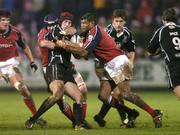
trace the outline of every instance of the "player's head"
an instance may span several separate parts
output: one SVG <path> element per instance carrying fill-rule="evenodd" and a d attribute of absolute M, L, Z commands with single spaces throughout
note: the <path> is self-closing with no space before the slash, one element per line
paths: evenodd
<path fill-rule="evenodd" d="M 9 28 L 10 20 L 11 13 L 7 10 L 3 9 L 0 9 L 0 30 L 7 30 Z"/>
<path fill-rule="evenodd" d="M 57 24 L 58 20 L 58 18 L 53 14 L 49 14 L 44 17 L 44 22 L 45 26 L 49 32 L 50 31 L 51 31 L 56 24 Z"/>
<path fill-rule="evenodd" d="M 95 24 L 95 18 L 94 14 L 90 13 L 88 13 L 84 14 L 81 18 L 81 29 L 82 31 L 86 31 L 92 28 Z"/>
<path fill-rule="evenodd" d="M 112 24 L 116 31 L 120 32 L 121 31 L 122 31 L 124 26 L 127 19 L 127 15 L 125 10 L 120 9 L 116 9 L 113 11 L 112 20 Z"/>
<path fill-rule="evenodd" d="M 61 27 L 64 31 L 65 29 L 71 27 L 73 22 L 74 17 L 73 14 L 72 14 L 69 12 L 62 12 L 61 14 L 60 12 L 59 22 L 61 26 Z"/>
<path fill-rule="evenodd" d="M 176 17 L 176 12 L 173 8 L 169 8 L 167 9 L 163 12 L 162 19 L 163 23 L 174 22 L 176 22 L 177 16 Z"/>

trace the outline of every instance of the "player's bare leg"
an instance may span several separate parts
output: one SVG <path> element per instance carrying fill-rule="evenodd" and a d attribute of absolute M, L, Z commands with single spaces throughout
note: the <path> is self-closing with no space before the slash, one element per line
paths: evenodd
<path fill-rule="evenodd" d="M 132 103 L 136 105 L 150 114 L 153 118 L 153 122 L 155 123 L 155 127 L 158 128 L 160 128 L 162 125 L 162 112 L 160 110 L 156 110 L 154 109 L 143 100 L 136 94 L 132 92 L 131 91 L 130 85 L 129 81 L 123 81 L 122 86 L 117 86 L 121 89 L 123 98 Z"/>
<path fill-rule="evenodd" d="M 105 103 L 105 104 L 109 104 L 110 106 L 123 111 L 127 113 L 128 115 L 132 115 L 133 114 L 135 110 L 133 109 L 131 109 L 124 105 L 120 104 L 119 100 L 111 94 L 111 89 L 112 91 L 111 85 L 109 81 L 105 81 L 108 83 L 105 85 L 101 85 L 100 88 L 99 99 Z M 97 116 L 94 117 L 96 121 Z"/>
<path fill-rule="evenodd" d="M 50 89 L 52 93 L 53 94 L 46 99 L 44 101 L 41 105 L 38 110 L 30 119 L 26 121 L 25 126 L 26 128 L 31 129 L 33 128 L 34 124 L 40 117 L 40 116 L 53 106 L 56 102 L 57 103 L 58 100 L 62 99 L 64 92 L 64 88 L 63 90 L 64 85 L 63 81 L 59 80 L 55 80 L 51 82 L 50 85 Z"/>
<path fill-rule="evenodd" d="M 20 93 L 23 97 L 24 102 L 29 109 L 33 115 L 37 112 L 37 110 L 33 99 L 30 92 L 24 82 L 22 78 L 22 76 L 19 70 L 17 68 L 16 71 L 17 73 L 13 76 L 9 78 L 10 84 L 16 88 L 16 90 L 20 92 Z M 44 119 L 40 118 L 39 118 L 36 123 L 43 127 L 44 125 L 45 127 L 47 123 Z"/>
<path fill-rule="evenodd" d="M 83 79 L 80 73 L 76 71 L 76 73 L 74 75 L 75 82 L 76 82 L 79 89 L 82 95 L 82 111 L 83 123 L 83 127 L 87 129 L 91 129 L 92 127 L 86 120 L 87 105 L 87 92 L 88 92 L 86 84 Z"/>
<path fill-rule="evenodd" d="M 66 94 L 70 96 L 75 102 L 73 105 L 73 110 L 75 121 L 76 126 L 75 124 L 75 130 L 81 130 L 83 126 L 81 125 L 83 125 L 82 112 L 82 106 L 81 102 L 82 98 L 82 95 L 78 88 L 76 84 L 71 82 L 67 82 L 65 86 L 64 87 Z"/>
<path fill-rule="evenodd" d="M 179 85 L 174 88 L 174 92 L 179 99 L 180 101 L 180 85 Z"/>
<path fill-rule="evenodd" d="M 97 122 L 100 127 L 104 127 L 106 124 L 106 120 L 105 122 L 104 118 L 110 109 L 111 107 L 112 106 L 107 103 L 105 102 L 104 101 L 101 107 L 99 113 L 94 116 L 94 120 Z M 101 99 L 104 97 L 108 97 L 109 94 L 111 94 L 111 87 L 107 81 L 100 81 L 100 90 L 98 98 Z M 105 89 L 106 88 L 108 89 Z"/>

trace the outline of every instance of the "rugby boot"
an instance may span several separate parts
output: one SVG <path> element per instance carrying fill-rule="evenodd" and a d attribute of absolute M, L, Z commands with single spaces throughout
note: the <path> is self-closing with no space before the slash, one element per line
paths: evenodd
<path fill-rule="evenodd" d="M 121 121 L 123 125 L 126 125 L 128 121 L 127 122 L 128 119 L 125 112 L 121 112 L 119 113 Z"/>
<path fill-rule="evenodd" d="M 94 119 L 100 127 L 104 127 L 106 125 L 106 121 L 102 119 L 99 115 L 95 115 L 94 118 Z"/>
<path fill-rule="evenodd" d="M 135 128 L 135 121 L 138 116 L 139 116 L 139 112 L 137 110 L 133 109 L 131 114 L 128 114 L 128 121 L 126 125 L 126 128 Z"/>
<path fill-rule="evenodd" d="M 33 121 L 31 117 L 29 117 L 31 118 L 26 121 L 24 126 L 28 129 L 32 129 L 34 127 L 35 121 Z"/>
<path fill-rule="evenodd" d="M 40 125 L 41 127 L 45 127 L 47 125 L 47 121 L 42 118 L 39 118 L 36 122 L 36 124 Z"/>
<path fill-rule="evenodd" d="M 75 130 L 76 131 L 80 131 L 84 129 L 82 126 L 83 125 L 75 125 L 74 131 Z"/>
<path fill-rule="evenodd" d="M 155 125 L 155 128 L 161 128 L 162 126 L 162 118 L 163 114 L 161 110 L 155 110 L 155 116 L 153 117 L 153 121 Z"/>
<path fill-rule="evenodd" d="M 86 129 L 92 129 L 92 126 L 85 120 L 83 120 L 82 127 Z"/>

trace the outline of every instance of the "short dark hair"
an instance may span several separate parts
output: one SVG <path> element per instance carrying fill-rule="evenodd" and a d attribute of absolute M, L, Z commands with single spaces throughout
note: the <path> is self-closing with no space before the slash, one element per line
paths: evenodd
<path fill-rule="evenodd" d="M 162 20 L 169 22 L 172 21 L 172 22 L 176 22 L 177 16 L 176 17 L 176 12 L 173 8 L 169 8 L 165 10 L 164 11 L 162 16 Z"/>
<path fill-rule="evenodd" d="M 113 16 L 112 14 L 113 19 L 119 17 L 120 17 L 124 20 L 126 21 L 127 19 L 127 14 L 125 10 L 121 9 L 115 9 L 113 12 Z"/>
<path fill-rule="evenodd" d="M 10 11 L 9 11 L 5 9 L 0 9 L 0 18 L 3 17 L 8 17 L 8 19 L 11 15 Z"/>
<path fill-rule="evenodd" d="M 95 17 L 93 13 L 89 13 L 89 12 L 85 14 L 81 17 L 81 21 L 82 20 L 86 19 L 88 22 L 93 22 L 94 21 L 95 23 Z"/>

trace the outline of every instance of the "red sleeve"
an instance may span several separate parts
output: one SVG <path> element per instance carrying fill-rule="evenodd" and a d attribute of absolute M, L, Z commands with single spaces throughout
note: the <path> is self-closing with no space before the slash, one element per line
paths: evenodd
<path fill-rule="evenodd" d="M 44 27 L 43 30 L 42 28 L 38 34 L 37 39 L 38 37 L 38 45 L 40 45 L 40 41 L 45 39 L 45 37 L 48 32 Z"/>
<path fill-rule="evenodd" d="M 92 52 L 94 49 L 99 43 L 101 39 L 101 32 L 98 26 L 96 24 L 96 26 L 92 28 L 89 32 L 89 33 L 88 37 L 87 37 L 85 42 L 83 46 L 85 49 L 86 47 L 86 49 L 88 52 Z"/>

